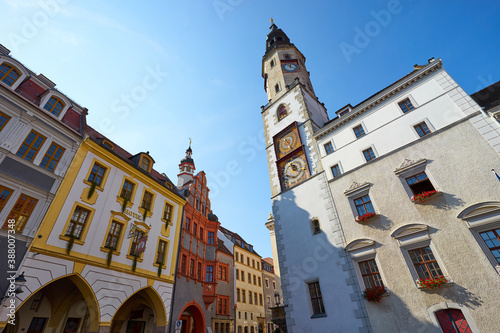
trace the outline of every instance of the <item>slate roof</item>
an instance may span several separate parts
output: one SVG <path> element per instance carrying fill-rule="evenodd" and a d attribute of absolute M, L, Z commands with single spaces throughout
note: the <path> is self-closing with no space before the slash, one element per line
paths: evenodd
<path fill-rule="evenodd" d="M 500 81 L 499 81 L 483 89 L 472 94 L 471 98 L 487 111 L 495 107 L 500 105 Z"/>

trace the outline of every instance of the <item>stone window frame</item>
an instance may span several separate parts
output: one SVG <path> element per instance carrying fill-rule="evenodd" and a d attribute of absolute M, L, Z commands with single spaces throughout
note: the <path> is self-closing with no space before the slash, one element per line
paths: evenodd
<path fill-rule="evenodd" d="M 491 201 L 487 202 L 481 202 L 468 207 L 458 214 L 458 218 L 462 219 L 469 229 L 471 233 L 490 263 L 500 276 L 500 264 L 499 264 L 482 238 L 480 234 L 482 232 L 488 231 L 493 229 L 500 228 L 500 201 Z"/>
<path fill-rule="evenodd" d="M 349 188 L 343 193 L 347 198 L 354 218 L 359 215 L 354 201 L 359 198 L 363 197 L 368 194 L 370 197 L 370 201 L 374 209 L 374 213 L 379 216 L 379 211 L 372 195 L 371 197 L 370 195 L 370 191 L 372 184 L 368 182 L 361 183 L 353 182 Z"/>
<path fill-rule="evenodd" d="M 407 114 L 412 112 L 419 107 L 415 100 L 411 94 L 410 94 L 398 99 L 395 103 L 396 106 L 401 115 Z M 402 103 L 406 101 L 407 100 L 411 103 L 412 107 L 413 108 L 409 110 L 405 112 L 404 112 L 400 105 Z"/>
<path fill-rule="evenodd" d="M 431 250 L 434 257 L 443 275 L 447 280 L 448 282 L 445 286 L 454 284 L 445 266 L 443 261 L 440 257 L 438 252 L 431 240 L 429 229 L 428 225 L 417 223 L 403 225 L 390 234 L 397 242 L 415 285 L 416 288 L 421 289 L 418 284 L 419 277 L 408 251 L 428 246 Z"/>
<path fill-rule="evenodd" d="M 464 316 L 469 326 L 473 333 L 478 333 L 479 331 L 473 320 L 473 319 L 467 307 L 464 307 L 456 303 L 448 302 L 440 302 L 442 303 L 435 304 L 426 309 L 429 317 L 432 323 L 436 328 L 436 331 L 441 331 L 441 326 L 437 317 L 436 312 L 447 309 L 453 309 L 460 310 Z"/>
<path fill-rule="evenodd" d="M 374 240 L 365 238 L 363 239 L 357 239 L 352 241 L 344 248 L 346 252 L 350 255 L 350 259 L 352 260 L 356 277 L 358 281 L 360 287 L 365 289 L 367 288 L 364 282 L 363 277 L 361 271 L 359 267 L 359 263 L 365 261 L 370 260 L 374 260 L 377 265 L 378 271 L 381 277 L 384 287 L 387 291 L 384 296 L 391 294 L 386 284 L 386 279 L 376 253 L 377 244 Z"/>
<path fill-rule="evenodd" d="M 413 160 L 405 159 L 399 167 L 394 170 L 395 175 L 398 177 L 407 195 L 410 200 L 414 195 L 413 191 L 408 184 L 406 179 L 412 176 L 425 172 L 429 180 L 434 188 L 438 193 L 434 195 L 436 195 L 443 192 L 436 181 L 427 167 L 428 162 L 426 158 L 422 158 L 417 160 Z"/>

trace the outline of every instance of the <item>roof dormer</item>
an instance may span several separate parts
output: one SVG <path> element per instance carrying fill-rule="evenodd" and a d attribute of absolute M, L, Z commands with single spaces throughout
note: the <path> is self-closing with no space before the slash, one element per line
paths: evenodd
<path fill-rule="evenodd" d="M 72 103 L 68 98 L 58 91 L 53 89 L 49 89 L 44 92 L 40 99 L 40 107 L 60 120 L 63 118 L 68 109 L 72 107 Z"/>
<path fill-rule="evenodd" d="M 151 156 L 149 155 L 149 151 L 145 152 L 147 153 L 142 152 L 133 156 L 129 158 L 136 166 L 148 173 L 151 173 L 153 165 L 155 162 Z"/>
<path fill-rule="evenodd" d="M 335 112 L 338 117 L 341 117 L 352 111 L 352 106 L 349 104 L 347 105 Z"/>
<path fill-rule="evenodd" d="M 29 72 L 22 64 L 11 58 L 7 56 L 0 56 L 0 82 L 8 86 L 13 90 L 17 89 L 20 84 L 29 76 Z"/>

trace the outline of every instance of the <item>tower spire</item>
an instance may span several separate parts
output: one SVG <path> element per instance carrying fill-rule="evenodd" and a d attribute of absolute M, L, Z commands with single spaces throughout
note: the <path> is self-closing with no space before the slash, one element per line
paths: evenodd
<path fill-rule="evenodd" d="M 194 176 L 195 166 L 194 161 L 192 157 L 192 150 L 191 145 L 192 141 L 190 137 L 189 140 L 189 145 L 187 149 L 186 150 L 186 154 L 185 158 L 180 161 L 179 167 L 178 182 L 177 187 L 181 187 L 188 182 L 192 180 Z"/>

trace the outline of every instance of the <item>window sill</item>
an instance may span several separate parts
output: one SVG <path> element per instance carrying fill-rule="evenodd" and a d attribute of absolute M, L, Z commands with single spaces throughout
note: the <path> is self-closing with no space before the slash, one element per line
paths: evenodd
<path fill-rule="evenodd" d="M 98 184 L 95 188 L 95 190 L 98 190 L 102 192 L 104 190 L 103 187 L 102 187 L 99 185 Z M 87 185 L 91 187 L 92 185 L 92 183 L 87 180 L 82 181 Z"/>
<path fill-rule="evenodd" d="M 327 314 L 325 313 L 321 313 L 323 314 L 315 314 L 311 316 L 311 319 L 322 318 L 327 317 Z"/>
<path fill-rule="evenodd" d="M 454 283 L 451 279 L 451 278 L 445 276 L 445 277 L 447 281 L 444 285 L 443 283 L 440 287 L 438 287 L 430 289 L 429 288 L 421 287 L 418 284 L 418 280 L 415 281 L 416 285 L 417 288 L 422 291 L 430 292 L 434 292 L 438 291 L 443 288 L 453 287 Z"/>
<path fill-rule="evenodd" d="M 500 265 L 496 265 L 498 266 L 495 266 L 495 268 L 498 274 L 500 275 Z"/>
<path fill-rule="evenodd" d="M 133 260 L 134 260 L 135 256 L 129 255 L 127 255 L 126 258 Z M 137 257 L 137 262 L 143 262 L 142 256 L 138 256 L 140 257 Z"/>
<path fill-rule="evenodd" d="M 120 196 L 116 196 L 118 197 L 116 199 L 118 203 L 122 206 L 123 206 L 124 198 Z M 127 203 L 126 207 L 129 208 L 131 208 L 133 205 L 133 203 L 130 199 Z"/>
<path fill-rule="evenodd" d="M 100 249 L 102 252 L 109 253 L 109 251 L 110 249 L 106 247 L 101 247 Z M 117 250 L 113 250 L 113 255 L 115 255 L 119 256 L 121 252 Z"/>
<path fill-rule="evenodd" d="M 86 243 L 83 240 L 77 239 L 75 237 L 74 244 L 83 245 Z M 66 241 L 69 241 L 70 237 L 69 236 L 61 235 L 60 234 L 59 239 Z"/>
<path fill-rule="evenodd" d="M 360 217 L 358 216 L 356 216 L 355 221 L 362 224 L 373 218 L 375 218 L 379 216 L 381 214 L 375 213 L 374 214 L 374 215 L 367 216 L 366 218 L 362 219 L 366 214 Z"/>
<path fill-rule="evenodd" d="M 424 205 L 430 201 L 434 200 L 434 199 L 443 195 L 443 192 L 441 191 L 436 191 L 436 193 L 432 194 L 431 195 L 426 197 L 421 201 L 415 200 L 413 199 L 414 197 L 411 198 L 411 200 L 413 204 L 417 204 Z"/>
<path fill-rule="evenodd" d="M 143 207 L 139 207 L 138 210 L 142 216 L 144 216 L 145 208 Z M 151 218 L 152 214 L 151 210 L 149 209 L 148 209 L 146 214 L 146 218 L 147 217 Z"/>

